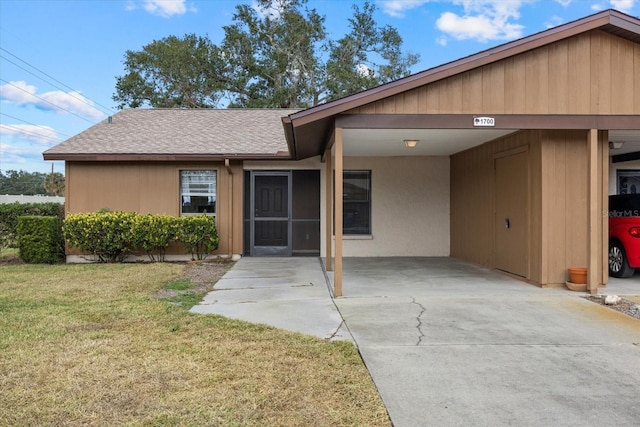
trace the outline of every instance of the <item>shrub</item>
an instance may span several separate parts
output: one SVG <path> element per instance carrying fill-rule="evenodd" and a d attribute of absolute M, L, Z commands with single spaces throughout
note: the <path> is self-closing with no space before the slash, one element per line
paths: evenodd
<path fill-rule="evenodd" d="M 219 240 L 214 217 L 203 215 L 201 216 L 189 216 L 176 218 L 179 225 L 177 239 L 184 245 L 186 250 L 191 254 L 191 258 L 200 260 L 204 259 L 212 252 L 218 248 Z"/>
<path fill-rule="evenodd" d="M 177 218 L 172 216 L 164 215 L 144 214 L 146 215 L 137 215 L 132 226 L 133 243 L 136 248 L 144 249 L 152 262 L 159 261 L 164 262 L 166 249 L 172 242 L 176 240 L 179 223 Z"/>
<path fill-rule="evenodd" d="M 59 218 L 55 216 L 19 216 L 17 226 L 18 242 L 20 258 L 25 262 L 30 263 L 55 263 L 62 260 L 63 249 L 61 245 L 60 224 Z"/>
<path fill-rule="evenodd" d="M 61 222 L 64 217 L 64 205 L 57 203 L 20 203 L 16 202 L 7 204 L 0 204 L 0 228 L 2 235 L 0 239 L 0 249 L 4 247 L 18 247 L 17 234 L 18 218 L 21 216 L 53 216 L 58 217 Z"/>
<path fill-rule="evenodd" d="M 129 252 L 140 249 L 145 250 L 151 261 L 164 261 L 166 248 L 174 241 L 180 241 L 193 259 L 202 260 L 218 248 L 219 239 L 214 218 L 206 216 L 174 217 L 166 215 L 144 214 L 144 215 L 131 212 L 98 212 L 92 213 L 69 214 L 64 222 L 63 233 L 68 245 L 93 255 L 98 262 L 121 262 L 125 260 Z"/>
<path fill-rule="evenodd" d="M 103 213 L 93 213 L 69 214 L 64 222 L 63 229 L 64 237 L 69 245 L 94 255 L 99 262 L 122 262 L 134 247 L 132 228 L 137 214 L 129 212 L 107 212 Z"/>

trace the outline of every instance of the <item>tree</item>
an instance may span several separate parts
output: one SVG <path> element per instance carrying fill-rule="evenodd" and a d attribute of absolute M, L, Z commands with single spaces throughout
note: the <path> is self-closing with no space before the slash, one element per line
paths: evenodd
<path fill-rule="evenodd" d="M 220 92 L 223 88 L 222 83 L 218 78 L 222 73 L 219 68 L 223 66 L 218 48 L 206 38 L 190 34 L 181 39 L 175 36 L 170 36 L 146 45 L 141 52 L 126 51 L 124 64 L 127 72 L 124 76 L 117 77 L 116 92 L 113 97 L 114 101 L 119 102 L 119 108 L 130 107 L 134 108 L 147 105 L 159 108 L 178 107 L 190 108 L 209 107 L 216 105 Z"/>
<path fill-rule="evenodd" d="M 49 196 L 64 196 L 65 188 L 65 176 L 58 172 L 54 172 L 53 164 L 52 163 L 51 173 L 46 175 L 44 179 L 43 187 Z"/>
<path fill-rule="evenodd" d="M 8 170 L 4 172 L 0 173 L 0 194 L 23 195 L 27 195 L 46 194 L 43 185 L 45 174 L 37 172 L 32 173 L 25 171 Z"/>
<path fill-rule="evenodd" d="M 327 65 L 327 100 L 337 99 L 382 84 L 407 76 L 411 66 L 415 65 L 419 59 L 418 55 L 412 54 L 403 55 L 401 51 L 402 39 L 396 29 L 390 26 L 378 27 L 373 17 L 376 5 L 366 2 L 361 10 L 357 5 L 353 5 L 354 15 L 349 20 L 351 32 L 336 42 L 330 42 L 330 55 Z"/>
<path fill-rule="evenodd" d="M 325 28 L 325 18 L 306 6 L 308 0 L 256 0 L 256 6 L 237 5 L 232 25 L 223 27 L 225 36 L 218 47 L 207 38 L 191 34 L 181 38 L 171 36 L 144 46 L 141 52 L 127 51 L 125 57 L 125 76 L 117 77 L 116 90 L 113 99 L 119 102 L 119 108 L 140 106 L 191 108 L 200 107 L 217 107 L 223 104 L 233 107 L 268 108 L 304 108 L 352 94 L 408 75 L 411 67 L 418 62 L 418 55 L 401 53 L 402 39 L 396 29 L 390 26 L 378 27 L 373 16 L 377 7 L 368 1 L 362 7 L 354 6 L 354 15 L 349 20 L 350 32 L 338 41 L 328 40 Z"/>

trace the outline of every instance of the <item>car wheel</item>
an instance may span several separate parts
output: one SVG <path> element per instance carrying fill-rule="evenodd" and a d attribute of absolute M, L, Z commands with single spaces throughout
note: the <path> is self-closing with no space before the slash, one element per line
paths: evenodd
<path fill-rule="evenodd" d="M 609 247 L 609 274 L 614 277 L 621 278 L 626 278 L 632 276 L 636 272 L 634 268 L 629 267 L 624 249 L 621 243 L 617 241 L 611 241 Z"/>

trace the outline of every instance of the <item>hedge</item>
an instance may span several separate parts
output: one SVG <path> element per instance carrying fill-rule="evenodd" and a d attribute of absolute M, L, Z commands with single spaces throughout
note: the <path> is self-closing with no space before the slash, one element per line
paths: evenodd
<path fill-rule="evenodd" d="M 58 216 L 19 216 L 17 228 L 19 253 L 21 259 L 25 262 L 30 263 L 55 263 L 61 261 L 64 253 L 64 248 L 61 244 L 60 222 Z"/>
<path fill-rule="evenodd" d="M 17 234 L 18 218 L 21 216 L 54 216 L 59 218 L 60 224 L 64 216 L 64 205 L 50 202 L 44 203 L 20 203 L 16 202 L 7 204 L 0 204 L 0 249 L 6 247 L 18 247 Z"/>
<path fill-rule="evenodd" d="M 167 247 L 173 242 L 181 242 L 194 259 L 203 259 L 217 248 L 219 241 L 214 218 L 206 216 L 175 217 L 166 215 L 140 214 L 129 212 L 99 212 L 93 213 L 69 214 L 64 222 L 63 229 L 64 236 L 69 246 L 79 249 L 94 256 L 95 260 L 101 262 L 123 262 L 131 252 L 144 250 L 152 261 L 163 261 Z"/>

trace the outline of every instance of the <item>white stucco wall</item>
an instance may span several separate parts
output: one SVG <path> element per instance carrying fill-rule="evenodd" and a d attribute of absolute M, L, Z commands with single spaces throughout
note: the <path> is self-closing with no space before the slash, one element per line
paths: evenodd
<path fill-rule="evenodd" d="M 450 163 L 448 157 L 344 157 L 344 170 L 371 170 L 372 182 L 371 194 L 372 202 L 372 236 L 345 236 L 343 256 L 450 256 Z M 321 256 L 325 254 L 325 165 L 317 157 L 299 162 L 278 161 L 274 162 L 245 162 L 244 169 L 321 169 Z"/>
<path fill-rule="evenodd" d="M 344 162 L 344 170 L 371 170 L 372 182 L 371 194 L 372 204 L 372 234 L 370 238 L 345 237 L 344 246 L 344 256 L 450 256 L 450 192 L 449 157 L 365 157 L 357 158 L 345 157 Z"/>
<path fill-rule="evenodd" d="M 630 161 L 628 162 L 612 163 L 610 159 L 609 170 L 609 195 L 617 195 L 617 183 L 616 174 L 618 169 L 629 170 L 640 170 L 640 160 Z"/>

